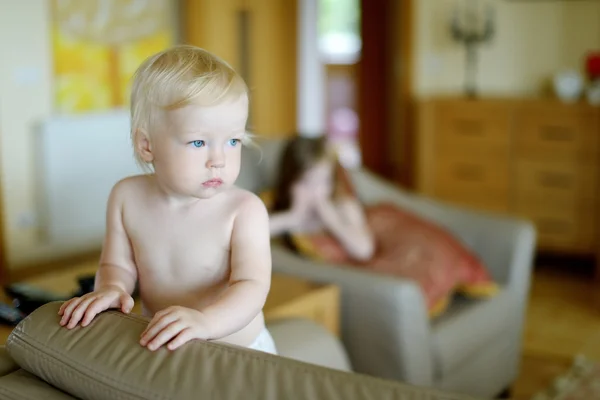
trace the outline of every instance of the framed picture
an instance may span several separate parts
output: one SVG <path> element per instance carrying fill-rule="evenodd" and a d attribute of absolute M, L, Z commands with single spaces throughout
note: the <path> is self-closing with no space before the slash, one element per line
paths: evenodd
<path fill-rule="evenodd" d="M 146 57 L 173 44 L 175 39 L 173 17 L 176 2 L 168 0 L 109 1 L 105 0 L 52 0 L 52 36 L 55 113 L 77 113 L 123 107 L 127 103 L 130 87 L 130 80 L 135 70 Z"/>

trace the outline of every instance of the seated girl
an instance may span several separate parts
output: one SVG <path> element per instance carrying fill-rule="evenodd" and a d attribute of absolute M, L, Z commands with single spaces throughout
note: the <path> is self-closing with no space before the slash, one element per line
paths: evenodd
<path fill-rule="evenodd" d="M 312 138 L 297 136 L 287 143 L 282 155 L 270 222 L 271 236 L 326 231 L 336 239 L 352 259 L 359 262 L 370 260 L 374 252 L 374 238 L 366 219 L 362 206 L 356 198 L 344 190 L 339 178 L 336 160 L 327 150 L 326 141 L 324 137 Z"/>
<path fill-rule="evenodd" d="M 493 296 L 497 291 L 497 286 L 478 257 L 450 232 L 432 221 L 427 220 L 408 210 L 386 201 L 363 206 L 354 194 L 343 169 L 327 151 L 325 139 L 297 137 L 288 142 L 282 154 L 278 180 L 271 209 L 270 226 L 272 237 L 282 235 L 291 248 L 301 254 L 334 264 L 341 264 L 380 274 L 412 280 L 421 287 L 430 316 L 441 315 L 455 292 L 477 298 Z"/>

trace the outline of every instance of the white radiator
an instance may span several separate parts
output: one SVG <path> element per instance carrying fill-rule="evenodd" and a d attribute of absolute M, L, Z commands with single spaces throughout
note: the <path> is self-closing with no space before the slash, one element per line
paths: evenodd
<path fill-rule="evenodd" d="M 130 137 L 129 112 L 124 110 L 116 110 L 108 112 L 79 115 L 54 116 L 44 121 L 38 132 L 38 173 L 40 193 L 38 197 L 40 222 L 43 236 L 49 244 L 74 249 L 93 246 L 100 246 L 104 237 L 107 200 L 111 189 L 116 182 L 124 177 L 142 172 L 134 161 Z"/>

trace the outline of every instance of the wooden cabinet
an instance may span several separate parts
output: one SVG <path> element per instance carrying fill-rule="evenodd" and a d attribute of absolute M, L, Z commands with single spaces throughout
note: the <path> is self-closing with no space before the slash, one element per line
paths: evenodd
<path fill-rule="evenodd" d="M 227 61 L 244 77 L 250 89 L 250 110 L 248 129 L 261 136 L 276 137 L 294 134 L 296 129 L 296 98 L 297 0 L 183 0 L 181 15 L 184 22 L 183 41 L 206 49 L 213 52 Z"/>
<path fill-rule="evenodd" d="M 423 101 L 419 104 L 417 187 L 421 193 L 453 203 L 482 210 L 505 213 L 529 219 L 536 225 L 540 249 L 588 253 L 596 251 L 598 226 L 597 206 L 599 199 L 598 188 L 600 117 L 600 110 L 584 104 L 564 104 L 554 100 L 509 100 L 487 99 L 475 100 L 443 98 Z"/>

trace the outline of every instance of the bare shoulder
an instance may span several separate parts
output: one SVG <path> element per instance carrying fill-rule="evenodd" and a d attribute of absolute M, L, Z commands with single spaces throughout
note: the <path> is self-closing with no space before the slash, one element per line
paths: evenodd
<path fill-rule="evenodd" d="M 260 197 L 251 192 L 237 188 L 232 195 L 234 207 L 233 230 L 232 240 L 233 245 L 240 246 L 252 254 L 257 254 L 263 252 L 269 253 L 270 239 L 270 234 L 269 215 L 266 207 Z"/>
<path fill-rule="evenodd" d="M 231 194 L 233 202 L 235 205 L 235 213 L 237 218 L 244 215 L 244 218 L 248 218 L 247 213 L 252 214 L 253 220 L 257 220 L 254 218 L 264 219 L 268 219 L 268 213 L 265 205 L 261 198 L 253 192 L 239 188 L 233 188 Z"/>
<path fill-rule="evenodd" d="M 150 186 L 150 182 L 151 178 L 146 175 L 136 175 L 124 178 L 116 182 L 112 189 L 111 193 L 111 197 L 116 200 L 124 201 L 129 198 L 139 196 L 139 195 L 147 192 Z"/>

